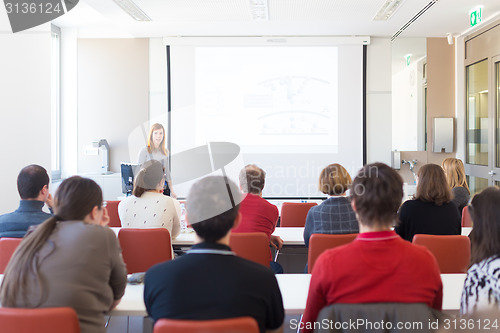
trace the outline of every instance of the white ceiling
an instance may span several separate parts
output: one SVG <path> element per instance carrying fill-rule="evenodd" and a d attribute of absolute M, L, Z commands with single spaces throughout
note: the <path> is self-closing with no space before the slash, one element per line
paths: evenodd
<path fill-rule="evenodd" d="M 79 28 L 79 36 L 118 36 L 147 37 L 180 36 L 319 36 L 326 35 L 345 36 L 358 35 L 391 37 L 424 7 L 428 4 L 431 0 L 406 0 L 389 21 L 372 21 L 385 0 L 268 0 L 269 14 L 269 21 L 253 21 L 250 12 L 250 0 L 135 0 L 136 4 L 148 15 L 152 18 L 152 22 L 136 22 L 111 0 L 80 0 L 79 4 L 71 11 L 53 22 L 57 26 Z M 440 0 L 402 33 L 400 37 L 445 37 L 448 32 L 457 35 L 469 29 L 469 11 L 479 5 L 483 6 L 483 21 L 500 14 L 500 0 Z"/>

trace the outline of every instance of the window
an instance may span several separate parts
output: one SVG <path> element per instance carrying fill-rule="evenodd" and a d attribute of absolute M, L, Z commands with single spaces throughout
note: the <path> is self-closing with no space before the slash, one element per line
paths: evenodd
<path fill-rule="evenodd" d="M 488 75 L 488 59 L 483 60 L 467 67 L 467 108 L 466 112 L 467 132 L 467 151 L 466 162 L 470 164 L 481 165 L 488 165 Z"/>

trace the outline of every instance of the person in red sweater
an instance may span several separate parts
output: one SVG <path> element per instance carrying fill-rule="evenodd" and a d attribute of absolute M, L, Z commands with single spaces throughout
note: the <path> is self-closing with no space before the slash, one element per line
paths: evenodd
<path fill-rule="evenodd" d="M 240 171 L 239 178 L 240 184 L 240 188 L 246 195 L 240 205 L 240 212 L 242 216 L 242 220 L 239 226 L 231 232 L 237 233 L 254 232 L 262 232 L 267 235 L 271 246 L 279 250 L 283 244 L 283 240 L 278 236 L 273 236 L 272 233 L 274 232 L 279 215 L 277 207 L 262 198 L 262 193 L 265 183 L 265 171 L 255 165 L 250 164 Z M 279 263 L 272 261 L 272 256 L 270 250 L 270 265 L 272 270 L 276 273 L 283 273 L 283 269 Z"/>
<path fill-rule="evenodd" d="M 386 165 L 381 163 L 367 165 L 359 172 L 352 185 L 352 207 L 357 216 L 360 230 L 360 234 L 352 243 L 326 251 L 319 257 L 313 269 L 306 307 L 301 326 L 304 332 L 312 332 L 315 320 L 323 307 L 336 303 L 375 303 L 384 302 L 423 303 L 438 310 L 442 308 L 442 284 L 439 268 L 435 258 L 427 249 L 404 240 L 391 229 L 397 218 L 397 212 L 403 196 L 402 180 L 398 173 Z"/>

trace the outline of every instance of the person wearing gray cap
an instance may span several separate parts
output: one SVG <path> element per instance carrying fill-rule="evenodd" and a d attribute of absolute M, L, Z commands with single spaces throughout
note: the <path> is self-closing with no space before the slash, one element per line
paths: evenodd
<path fill-rule="evenodd" d="M 276 278 L 271 270 L 261 265 L 236 256 L 229 246 L 230 230 L 237 227 L 241 220 L 241 215 L 238 210 L 242 195 L 237 186 L 228 178 L 220 176 L 210 176 L 200 180 L 193 185 L 187 197 L 187 218 L 198 236 L 199 242 L 184 255 L 174 260 L 158 264 L 148 270 L 145 277 L 144 300 L 148 314 L 155 321 L 162 318 L 192 320 L 201 320 L 220 319 L 247 316 L 253 317 L 257 322 L 261 332 L 283 332 L 284 312 L 282 298 Z"/>

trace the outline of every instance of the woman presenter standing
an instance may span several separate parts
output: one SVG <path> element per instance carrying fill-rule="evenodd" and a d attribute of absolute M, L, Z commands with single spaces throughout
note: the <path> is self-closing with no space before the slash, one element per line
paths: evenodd
<path fill-rule="evenodd" d="M 156 123 L 151 126 L 148 137 L 147 145 L 140 150 L 138 157 L 138 164 L 142 164 L 147 161 L 152 160 L 156 160 L 161 162 L 165 173 L 166 185 L 165 189 L 164 194 L 169 195 L 174 198 L 177 198 L 173 190 L 172 181 L 170 175 L 168 159 L 168 151 L 165 147 L 165 131 L 163 125 Z"/>

